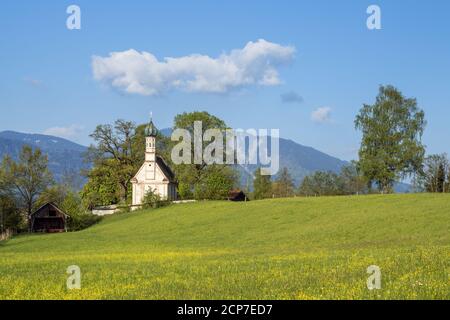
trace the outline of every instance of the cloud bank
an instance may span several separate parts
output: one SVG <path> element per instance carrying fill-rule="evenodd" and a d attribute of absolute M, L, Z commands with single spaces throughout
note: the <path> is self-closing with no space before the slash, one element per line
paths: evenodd
<path fill-rule="evenodd" d="M 227 54 L 223 54 L 216 58 L 205 55 L 194 54 L 175 58 L 167 57 L 160 61 L 150 52 L 139 52 L 133 49 L 120 52 L 113 52 L 107 57 L 93 56 L 92 61 L 92 67 L 94 78 L 126 93 L 150 96 L 162 94 L 170 90 L 179 90 L 187 92 L 212 93 L 226 93 L 232 90 L 252 85 L 273 86 L 281 83 L 278 70 L 281 66 L 289 64 L 294 58 L 295 48 L 291 46 L 284 46 L 261 39 L 255 42 L 248 42 L 243 49 L 235 49 Z"/>

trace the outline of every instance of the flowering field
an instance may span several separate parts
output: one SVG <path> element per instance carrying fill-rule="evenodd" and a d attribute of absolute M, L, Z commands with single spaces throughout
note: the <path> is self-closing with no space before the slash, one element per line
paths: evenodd
<path fill-rule="evenodd" d="M 450 299 L 450 195 L 387 195 L 317 198 L 299 198 L 256 201 L 244 203 L 208 202 L 175 205 L 157 210 L 118 215 L 104 219 L 100 224 L 81 232 L 62 234 L 20 236 L 0 245 L 0 299 Z M 81 274 L 81 290 L 67 290 L 67 268 L 72 265 L 80 266 Z M 377 265 L 381 271 L 381 289 L 367 290 L 367 267 Z"/>

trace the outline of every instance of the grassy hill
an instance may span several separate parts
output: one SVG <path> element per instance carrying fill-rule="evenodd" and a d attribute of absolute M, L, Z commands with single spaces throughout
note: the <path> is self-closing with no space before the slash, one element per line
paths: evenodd
<path fill-rule="evenodd" d="M 114 216 L 89 229 L 76 233 L 22 236 L 0 245 L 0 299 L 51 299 L 55 298 L 78 299 L 288 299 L 449 299 L 450 247 L 450 195 L 424 195 L 404 195 L 286 199 L 258 201 L 244 203 L 210 202 L 176 205 L 161 209 Z M 78 291 L 66 291 L 66 267 L 74 264 L 80 266 L 82 273 L 82 289 Z M 367 276 L 366 270 L 369 265 L 378 265 L 382 272 L 382 290 L 369 291 L 366 286 Z"/>

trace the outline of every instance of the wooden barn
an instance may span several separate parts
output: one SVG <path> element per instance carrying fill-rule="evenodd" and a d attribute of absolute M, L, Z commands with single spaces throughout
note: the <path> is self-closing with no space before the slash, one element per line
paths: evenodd
<path fill-rule="evenodd" d="M 240 201 L 249 201 L 247 197 L 243 191 L 239 190 L 233 190 L 231 191 L 230 191 L 228 196 L 228 200 L 233 201 L 239 202 Z"/>
<path fill-rule="evenodd" d="M 49 233 L 60 232 L 67 232 L 67 219 L 70 217 L 60 209 L 53 203 L 47 203 L 30 215 L 29 220 L 29 227 L 31 232 L 45 232 Z"/>

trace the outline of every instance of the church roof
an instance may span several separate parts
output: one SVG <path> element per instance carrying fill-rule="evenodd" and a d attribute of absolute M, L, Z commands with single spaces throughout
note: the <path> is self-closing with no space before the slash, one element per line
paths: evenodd
<path fill-rule="evenodd" d="M 163 159 L 162 157 L 158 156 L 156 156 L 156 162 L 159 167 L 165 176 L 171 181 L 175 180 L 175 176 L 173 172 Z"/>
<path fill-rule="evenodd" d="M 156 166 L 159 168 L 162 173 L 164 177 L 163 181 L 167 181 L 172 183 L 176 183 L 175 176 L 175 175 L 171 169 L 163 159 L 163 158 L 157 155 L 155 161 Z M 131 183 L 138 183 L 138 176 L 141 171 L 145 169 L 146 162 L 144 162 L 144 163 L 136 174 L 131 180 Z"/>

